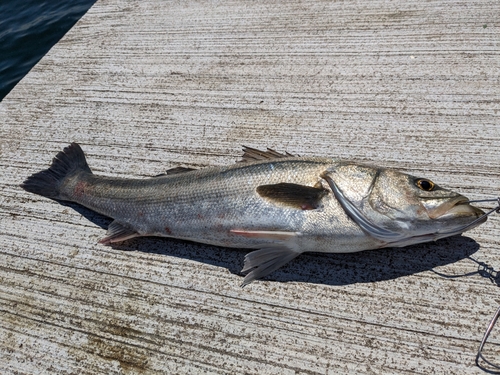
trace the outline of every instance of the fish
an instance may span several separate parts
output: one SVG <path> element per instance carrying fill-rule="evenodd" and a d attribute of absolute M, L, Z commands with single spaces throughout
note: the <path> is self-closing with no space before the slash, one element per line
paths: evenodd
<path fill-rule="evenodd" d="M 74 202 L 113 219 L 100 243 L 106 245 L 142 236 L 168 237 L 225 247 L 254 250 L 246 254 L 242 271 L 245 275 L 242 286 L 264 277 L 286 264 L 304 252 L 347 253 L 390 247 L 400 247 L 437 240 L 462 233 L 486 221 L 487 217 L 482 210 L 471 205 L 465 196 L 439 186 L 427 178 L 416 177 L 390 169 L 329 157 L 302 157 L 269 149 L 263 151 L 244 146 L 242 161 L 226 166 L 213 166 L 199 169 L 176 167 L 161 175 L 140 179 L 115 178 L 95 175 L 88 166 L 85 155 L 79 144 L 73 142 L 55 156 L 49 168 L 29 176 L 20 186 L 25 190 L 54 200 Z"/>

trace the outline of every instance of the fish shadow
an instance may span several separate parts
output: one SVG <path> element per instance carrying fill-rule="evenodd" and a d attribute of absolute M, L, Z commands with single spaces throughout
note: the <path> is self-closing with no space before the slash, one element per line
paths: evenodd
<path fill-rule="evenodd" d="M 52 199 L 53 201 L 58 203 L 61 205 L 72 209 L 84 217 L 91 222 L 103 229 L 106 230 L 113 219 L 104 215 L 100 214 L 77 203 L 66 201 L 61 201 L 56 199 Z M 104 233 L 103 236 L 104 238 Z"/>
<path fill-rule="evenodd" d="M 401 248 L 387 248 L 346 254 L 338 253 L 323 254 L 319 253 L 306 253 L 295 259 L 296 263 L 291 263 L 288 270 L 284 269 L 275 279 L 282 282 L 295 281 L 339 286 L 360 283 L 370 283 L 391 280 L 425 271 L 456 262 L 469 257 L 480 249 L 479 244 L 471 238 L 463 236 L 454 236 L 434 242 L 414 245 Z M 472 275 L 478 272 L 461 275 L 448 275 L 433 271 L 438 275 L 445 278 L 454 278 Z M 307 266 L 302 269 L 301 260 Z"/>
<path fill-rule="evenodd" d="M 479 244 L 470 238 L 461 236 L 456 236 L 434 242 L 401 248 L 390 248 L 344 254 L 340 253 L 305 253 L 263 279 L 279 282 L 301 282 L 339 286 L 360 283 L 369 283 L 395 279 L 425 271 L 456 262 L 469 257 L 479 249 Z M 187 259 L 228 269 L 231 273 L 244 276 L 240 271 L 243 267 L 244 257 L 249 251 L 205 245 L 182 240 L 162 238 L 139 238 L 112 245 L 114 249 L 129 251 L 133 250 L 148 253 L 154 253 Z M 448 278 L 459 277 L 456 275 L 445 275 L 437 273 L 443 277 Z"/>
<path fill-rule="evenodd" d="M 479 244 L 471 238 L 460 236 L 454 236 L 433 242 L 409 246 L 404 248 L 390 248 L 343 254 L 337 253 L 304 253 L 264 279 L 280 282 L 288 282 L 292 281 L 331 285 L 346 285 L 360 283 L 370 283 L 380 281 L 396 279 L 400 277 L 434 269 L 469 257 L 479 249 Z M 145 253 L 173 256 L 225 268 L 234 274 L 243 276 L 241 272 L 245 255 L 249 251 L 207 245 L 181 240 L 158 237 L 142 237 L 111 245 L 115 250 L 130 251 L 139 251 Z M 70 207 L 101 228 L 106 229 L 112 219 L 74 203 L 60 202 L 66 206 Z M 455 277 L 457 276 L 443 275 L 436 272 L 441 277 Z M 336 248 L 333 243 L 332 249 Z"/>
<path fill-rule="evenodd" d="M 360 283 L 370 283 L 389 280 L 430 270 L 468 258 L 480 248 L 479 244 L 472 239 L 464 236 L 454 236 L 434 242 L 414 245 L 403 248 L 389 248 L 352 253 L 303 253 L 288 264 L 275 271 L 264 279 L 279 282 L 303 282 L 339 286 Z M 231 273 L 243 276 L 241 272 L 245 254 L 250 251 L 206 245 L 182 240 L 158 237 L 142 237 L 110 245 L 116 250 L 141 252 L 173 256 L 228 269 Z M 64 205 L 72 208 L 101 228 L 106 229 L 112 219 L 97 213 L 77 204 L 64 202 Z M 435 272 L 441 277 L 451 278 L 470 275 L 445 275 Z M 332 243 L 332 250 L 336 245 Z"/>

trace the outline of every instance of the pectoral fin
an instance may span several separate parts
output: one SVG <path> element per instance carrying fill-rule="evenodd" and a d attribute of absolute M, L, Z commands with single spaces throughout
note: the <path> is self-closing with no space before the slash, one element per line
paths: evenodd
<path fill-rule="evenodd" d="M 310 210 L 318 208 L 320 206 L 321 200 L 327 193 L 327 191 L 320 187 L 314 187 L 290 183 L 277 183 L 279 184 L 265 185 L 261 185 L 256 188 L 257 193 L 262 197 L 274 203 L 303 210 Z"/>
<path fill-rule="evenodd" d="M 273 247 L 268 247 L 257 250 L 245 255 L 244 266 L 242 270 L 243 273 L 249 272 L 245 277 L 241 287 L 243 287 L 255 280 L 266 276 L 279 268 L 298 256 L 300 252 L 295 251 L 283 245 L 283 246 L 278 245 Z"/>
<path fill-rule="evenodd" d="M 109 226 L 107 232 L 107 236 L 100 240 L 99 243 L 104 244 L 109 244 L 111 243 L 124 241 L 141 235 L 132 229 L 127 227 L 126 225 L 115 220 Z"/>

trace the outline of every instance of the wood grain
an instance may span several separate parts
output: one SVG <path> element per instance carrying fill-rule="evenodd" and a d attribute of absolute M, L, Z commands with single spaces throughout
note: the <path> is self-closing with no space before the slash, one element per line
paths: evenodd
<path fill-rule="evenodd" d="M 500 4 L 495 1 L 272 1 L 162 1 L 100 0 L 0 104 L 0 372 L 6 374 L 264 374 L 413 373 L 482 374 L 473 362 L 481 337 L 499 302 L 500 222 L 498 215 L 464 236 L 402 249 L 390 249 L 354 254 L 305 254 L 264 280 L 240 289 L 244 252 L 172 240 L 153 238 L 132 240 L 112 248 L 97 244 L 109 220 L 76 206 L 62 204 L 24 192 L 18 186 L 26 176 L 47 166 L 55 153 L 74 140 L 82 144 L 94 173 L 127 177 L 153 176 L 175 166 L 201 166 L 233 163 L 244 145 L 306 155 L 327 155 L 389 166 L 429 178 L 475 199 L 499 196 L 500 124 Z M 489 339 L 489 357 L 500 362 L 500 334 Z"/>

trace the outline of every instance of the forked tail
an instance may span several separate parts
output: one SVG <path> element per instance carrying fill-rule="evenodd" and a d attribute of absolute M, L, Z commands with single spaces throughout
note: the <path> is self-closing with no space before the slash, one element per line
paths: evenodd
<path fill-rule="evenodd" d="M 76 143 L 72 143 L 56 155 L 51 164 L 50 168 L 34 174 L 29 177 L 20 185 L 24 190 L 50 198 L 55 199 L 63 199 L 60 194 L 60 188 L 66 178 L 82 171 L 92 173 L 86 161 L 85 156 L 80 146 Z"/>

